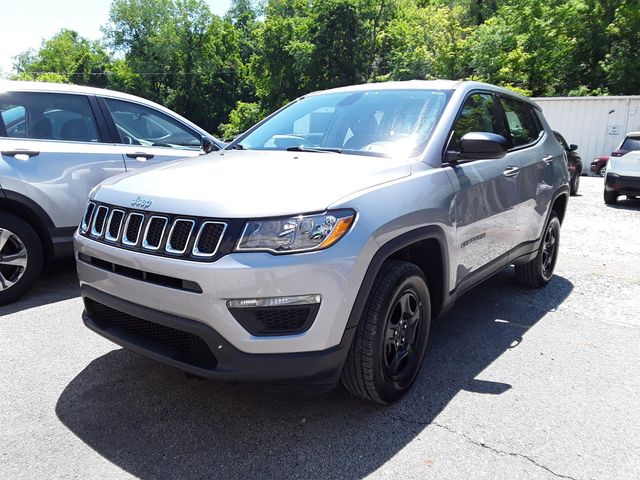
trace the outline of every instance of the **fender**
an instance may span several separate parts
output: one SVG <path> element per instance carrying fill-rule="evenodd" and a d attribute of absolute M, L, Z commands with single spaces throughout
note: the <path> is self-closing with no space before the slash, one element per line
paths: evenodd
<path fill-rule="evenodd" d="M 379 273 L 384 262 L 395 253 L 410 245 L 423 240 L 432 239 L 437 240 L 440 247 L 440 251 L 443 264 L 443 274 L 444 276 L 442 298 L 445 303 L 449 293 L 447 287 L 449 275 L 449 262 L 446 237 L 444 231 L 439 227 L 435 225 L 429 225 L 412 230 L 394 238 L 383 245 L 376 253 L 373 257 L 368 267 L 352 308 L 347 324 L 346 330 L 352 329 L 357 326 L 363 312 L 370 293 L 374 286 L 375 280 Z"/>
<path fill-rule="evenodd" d="M 41 240 L 46 253 L 51 254 L 53 251 L 53 244 L 51 238 L 51 232 L 55 229 L 55 225 L 47 213 L 35 202 L 29 198 L 19 193 L 10 190 L 0 189 L 0 211 L 4 206 L 9 211 L 18 215 L 30 223 L 37 232 Z"/>

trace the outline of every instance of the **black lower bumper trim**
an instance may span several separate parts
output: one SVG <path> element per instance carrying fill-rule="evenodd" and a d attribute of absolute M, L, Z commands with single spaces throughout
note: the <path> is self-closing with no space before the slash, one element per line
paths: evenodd
<path fill-rule="evenodd" d="M 174 350 L 150 338 L 141 336 L 137 331 L 124 328 L 120 325 L 99 319 L 92 312 L 92 308 L 85 308 L 83 319 L 86 326 L 92 330 L 115 343 L 135 352 L 202 377 L 223 381 L 262 382 L 284 385 L 326 387 L 331 388 L 338 383 L 353 336 L 355 328 L 347 329 L 339 345 L 323 351 L 270 354 L 253 354 L 240 351 L 223 338 L 216 330 L 202 323 L 155 310 L 120 299 L 84 284 L 80 290 L 86 306 L 97 303 L 121 313 L 167 329 L 178 331 L 198 338 L 210 349 L 215 361 L 208 364 L 211 368 L 203 368 L 206 363 L 191 362 L 188 356 L 174 354 Z"/>
<path fill-rule="evenodd" d="M 607 175 L 605 182 L 606 189 L 609 191 L 614 191 L 620 194 L 640 195 L 640 177 L 622 176 Z"/>

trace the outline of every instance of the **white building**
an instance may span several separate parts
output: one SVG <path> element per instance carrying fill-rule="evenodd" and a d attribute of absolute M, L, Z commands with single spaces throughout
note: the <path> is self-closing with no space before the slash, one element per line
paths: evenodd
<path fill-rule="evenodd" d="M 583 173 L 590 172 L 590 164 L 593 159 L 599 156 L 607 156 L 618 147 L 624 138 L 626 132 L 633 131 L 640 131 L 640 96 L 593 96 L 591 97 L 558 97 L 536 98 L 532 99 L 541 107 L 547 120 L 553 129 L 561 133 L 568 143 L 573 143 L 579 146 L 578 151 L 583 161 Z"/>

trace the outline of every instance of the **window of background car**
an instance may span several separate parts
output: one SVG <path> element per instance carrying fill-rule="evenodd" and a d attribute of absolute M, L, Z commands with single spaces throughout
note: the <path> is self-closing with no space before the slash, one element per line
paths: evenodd
<path fill-rule="evenodd" d="M 533 111 L 533 108 L 520 101 L 502 97 L 501 102 L 506 118 L 510 134 L 512 146 L 517 147 L 529 144 L 537 140 L 543 132 L 542 126 L 538 118 Z"/>
<path fill-rule="evenodd" d="M 452 130 L 452 134 L 448 149 L 451 151 L 460 151 L 460 139 L 466 134 L 472 132 L 485 132 L 505 135 L 497 113 L 494 97 L 490 94 L 478 93 L 474 93 L 467 98 L 457 118 Z"/>
<path fill-rule="evenodd" d="M 619 149 L 622 150 L 626 150 L 631 151 L 640 150 L 640 137 L 626 137 Z"/>
<path fill-rule="evenodd" d="M 569 147 L 564 138 L 562 135 L 557 132 L 554 131 L 554 134 L 556 138 L 563 148 L 564 149 L 568 151 L 569 149 Z"/>
<path fill-rule="evenodd" d="M 199 135 L 178 121 L 163 113 L 151 108 L 142 105 L 120 100 L 104 98 L 109 109 L 121 139 L 121 144 L 177 148 L 199 150 L 201 145 L 201 139 Z"/>
<path fill-rule="evenodd" d="M 8 137 L 47 140 L 89 142 L 95 142 L 99 141 L 94 117 L 87 96 L 55 93 L 25 92 L 9 92 L 0 95 L 0 109 L 5 130 Z"/>
<path fill-rule="evenodd" d="M 372 90 L 368 91 L 330 93 L 309 96 L 293 103 L 253 131 L 238 140 L 244 148 L 262 150 L 285 150 L 289 148 L 332 149 L 363 155 L 390 156 L 398 154 L 410 156 L 416 156 L 423 150 L 449 98 L 449 92 L 433 90 Z"/>

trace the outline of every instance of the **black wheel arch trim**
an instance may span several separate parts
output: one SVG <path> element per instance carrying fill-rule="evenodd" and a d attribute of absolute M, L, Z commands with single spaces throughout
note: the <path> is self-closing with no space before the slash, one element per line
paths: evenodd
<path fill-rule="evenodd" d="M 373 289 L 376 278 L 386 260 L 390 258 L 393 254 L 415 243 L 430 239 L 434 239 L 438 242 L 441 252 L 443 275 L 444 276 L 442 297 L 445 304 L 449 294 L 448 290 L 449 266 L 448 250 L 446 249 L 447 242 L 445 233 L 441 227 L 434 225 L 420 227 L 400 235 L 385 243 L 375 254 L 370 262 L 350 313 L 345 330 L 354 329 L 358 324 L 370 294 Z"/>
<path fill-rule="evenodd" d="M 3 199 L 11 204 L 16 204 L 20 207 L 27 210 L 33 217 L 24 219 L 33 226 L 40 237 L 47 255 L 51 255 L 54 249 L 51 235 L 51 231 L 55 229 L 55 224 L 43 208 L 31 199 L 19 193 L 9 190 L 1 189 L 0 204 L 0 210 L 2 210 Z M 15 212 L 15 210 L 8 210 Z"/>

